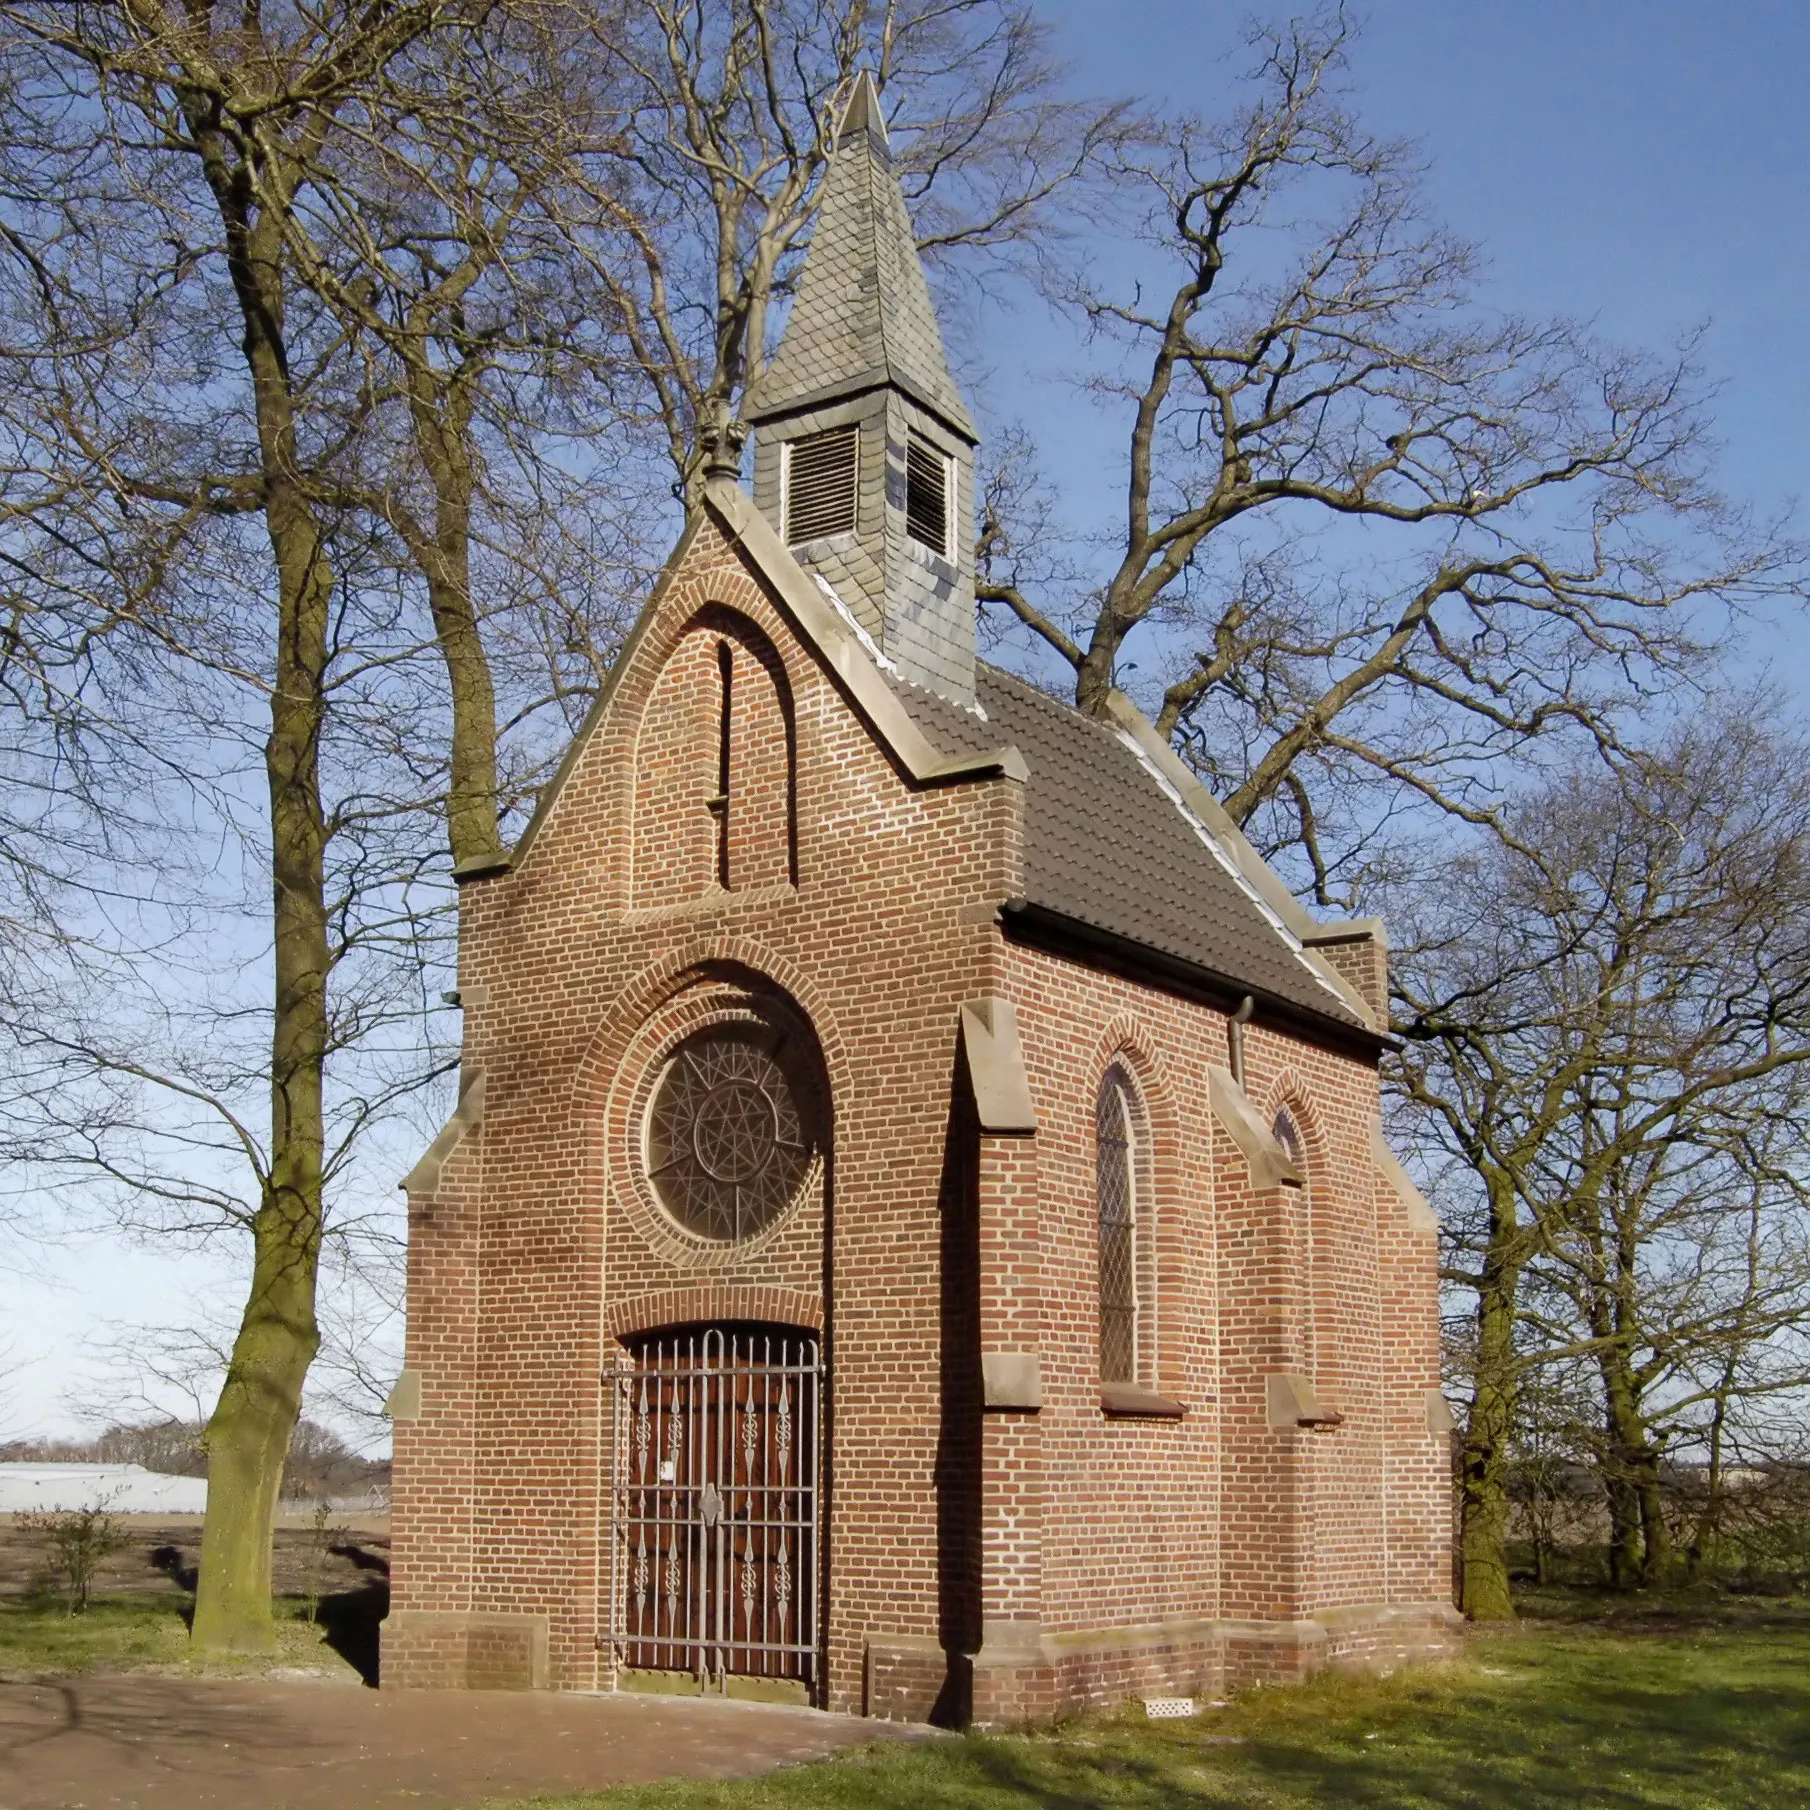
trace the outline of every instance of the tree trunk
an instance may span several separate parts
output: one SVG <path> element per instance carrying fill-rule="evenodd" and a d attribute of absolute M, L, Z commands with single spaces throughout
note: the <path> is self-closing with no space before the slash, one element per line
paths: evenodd
<path fill-rule="evenodd" d="M 424 348 L 416 349 L 418 361 L 410 375 L 416 446 L 433 488 L 436 513 L 431 531 L 413 550 L 425 580 L 436 638 L 447 671 L 451 726 L 447 814 L 449 845 L 455 867 L 491 862 L 503 852 L 499 824 L 494 683 L 482 639 L 470 582 L 470 527 L 474 478 L 468 441 L 470 406 L 464 393 L 437 399 Z M 460 381 L 476 381 L 468 373 Z"/>
<path fill-rule="evenodd" d="M 1475 1388 L 1461 1453 L 1460 1548 L 1460 1608 L 1471 1620 L 1514 1620 L 1515 1613 L 1509 1590 L 1507 1551 L 1509 1516 L 1506 1472 L 1508 1443 L 1513 1429 L 1518 1377 L 1513 1340 L 1519 1270 L 1499 1249 L 1488 1254 L 1478 1295 L 1477 1314 L 1478 1337 Z"/>
<path fill-rule="evenodd" d="M 1612 1588 L 1620 1592 L 1633 1588 L 1639 1576 L 1641 1554 L 1638 1498 L 1626 1475 L 1627 1455 L 1616 1445 L 1612 1445 L 1609 1476 L 1606 1485 L 1606 1502 L 1609 1518 L 1609 1536 L 1607 1550 L 1609 1581 Z"/>
<path fill-rule="evenodd" d="M 1671 1530 L 1665 1514 L 1664 1494 L 1659 1475 L 1659 1454 L 1649 1448 L 1643 1452 L 1636 1483 L 1642 1540 L 1641 1582 L 1650 1587 L 1664 1583 L 1672 1561 Z"/>
<path fill-rule="evenodd" d="M 293 404 L 283 343 L 281 241 L 269 218 L 255 226 L 235 209 L 244 192 L 235 187 L 225 207 L 230 263 L 245 325 L 244 349 L 251 375 L 265 487 L 265 521 L 277 576 L 277 636 L 265 761 L 270 807 L 274 988 L 270 1165 L 254 1226 L 253 1279 L 223 1388 L 205 1436 L 210 1479 L 192 1640 L 207 1650 L 270 1651 L 276 1643 L 271 1597 L 271 1548 L 283 1466 L 300 1408 L 303 1384 L 319 1343 L 315 1304 L 323 1219 L 323 1071 L 329 1036 L 326 989 L 330 958 L 323 874 L 327 836 L 318 784 L 331 577 L 318 519 L 299 477 Z"/>

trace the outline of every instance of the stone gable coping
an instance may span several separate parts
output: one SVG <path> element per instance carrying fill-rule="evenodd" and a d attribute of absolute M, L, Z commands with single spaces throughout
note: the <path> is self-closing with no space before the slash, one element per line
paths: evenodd
<path fill-rule="evenodd" d="M 906 779 L 916 787 L 1003 777 L 1023 784 L 1029 769 L 1019 751 L 1009 744 L 984 753 L 947 756 L 933 746 L 908 714 L 869 651 L 835 611 L 740 486 L 718 478 L 707 483 L 703 501 L 732 544 L 741 548 L 776 594 L 788 623 L 824 665 Z M 659 603 L 679 573 L 702 523 L 695 510 L 584 722 L 575 735 L 514 849 L 499 857 L 464 863 L 454 869 L 455 881 L 462 884 L 513 871 L 523 864 L 573 770 L 608 711 L 619 683 L 648 632 Z"/>

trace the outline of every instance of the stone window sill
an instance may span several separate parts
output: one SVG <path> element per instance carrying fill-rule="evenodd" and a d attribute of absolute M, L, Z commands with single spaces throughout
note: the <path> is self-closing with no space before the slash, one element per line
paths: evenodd
<path fill-rule="evenodd" d="M 1181 1419 L 1187 1411 L 1183 1404 L 1135 1384 L 1103 1381 L 1100 1386 L 1102 1411 L 1110 1417 Z"/>

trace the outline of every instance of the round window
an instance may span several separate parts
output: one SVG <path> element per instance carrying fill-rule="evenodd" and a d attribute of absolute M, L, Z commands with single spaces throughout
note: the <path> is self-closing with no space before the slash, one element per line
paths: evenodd
<path fill-rule="evenodd" d="M 815 1144 L 796 1090 L 772 1044 L 773 1038 L 742 1027 L 723 1027 L 690 1039 L 673 1052 L 654 1089 L 647 1121 L 647 1171 L 662 1204 L 683 1227 L 703 1237 L 725 1242 L 746 1238 L 765 1228 L 789 1206 L 811 1165 Z"/>

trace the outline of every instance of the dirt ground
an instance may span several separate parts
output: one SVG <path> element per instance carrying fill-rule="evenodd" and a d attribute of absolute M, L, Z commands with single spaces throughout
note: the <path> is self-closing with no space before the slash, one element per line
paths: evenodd
<path fill-rule="evenodd" d="M 650 1696 L 384 1692 L 376 1688 L 379 1627 L 388 1604 L 388 1527 L 381 1519 L 324 1525 L 292 1520 L 277 1531 L 275 1569 L 278 1595 L 317 1598 L 328 1664 L 252 1677 L 171 1675 L 172 1668 L 0 1677 L 0 1810 L 361 1810 L 403 1805 L 429 1810 L 661 1778 L 743 1778 L 876 1739 L 927 1733 L 782 1706 Z M 201 1530 L 200 1517 L 121 1518 L 131 1543 L 106 1561 L 95 1587 L 100 1597 L 170 1598 L 173 1613 L 192 1590 Z M 0 1596 L 26 1599 L 48 1583 L 49 1549 L 43 1538 L 0 1516 Z"/>
<path fill-rule="evenodd" d="M 291 1514 L 280 1519 L 273 1553 L 276 1594 L 299 1595 L 312 1584 L 326 1594 L 347 1592 L 367 1585 L 373 1577 L 387 1579 L 389 1544 L 388 1516 L 327 1516 L 319 1523 Z M 105 1560 L 94 1584 L 98 1593 L 149 1592 L 191 1588 L 200 1553 L 201 1516 L 116 1516 L 130 1544 Z M 50 1545 L 44 1535 L 21 1528 L 18 1516 L 0 1514 L 0 1595 L 22 1595 L 41 1584 L 50 1566 Z"/>
<path fill-rule="evenodd" d="M 724 1779 L 750 1776 L 879 1738 L 926 1737 L 928 1732 L 772 1705 L 654 1697 L 373 1691 L 350 1685 L 268 1678 L 249 1683 L 131 1675 L 0 1685 L 0 1810 L 389 1810 L 452 1810 L 491 1799 L 588 1790 L 665 1778 Z"/>

